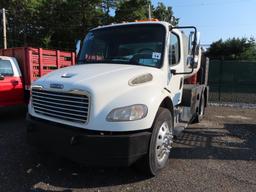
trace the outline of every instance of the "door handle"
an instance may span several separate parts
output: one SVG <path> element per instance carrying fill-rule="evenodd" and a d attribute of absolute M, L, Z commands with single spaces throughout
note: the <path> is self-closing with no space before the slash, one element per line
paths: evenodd
<path fill-rule="evenodd" d="M 13 85 L 14 86 L 18 85 L 19 83 L 20 82 L 16 80 L 12 80 L 11 82 Z"/>

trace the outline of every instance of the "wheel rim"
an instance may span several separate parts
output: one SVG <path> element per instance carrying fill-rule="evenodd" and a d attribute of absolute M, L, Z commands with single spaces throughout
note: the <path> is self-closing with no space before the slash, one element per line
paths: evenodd
<path fill-rule="evenodd" d="M 165 163 L 169 156 L 170 150 L 172 148 L 173 138 L 173 133 L 169 126 L 167 121 L 166 121 L 161 124 L 163 125 L 161 125 L 157 135 L 156 146 L 156 157 L 157 161 L 160 166 L 164 166 Z"/>

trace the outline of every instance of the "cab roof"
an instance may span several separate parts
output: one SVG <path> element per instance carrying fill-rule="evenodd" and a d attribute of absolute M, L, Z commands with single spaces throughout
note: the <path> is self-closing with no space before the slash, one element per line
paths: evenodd
<path fill-rule="evenodd" d="M 94 28 L 91 30 L 89 31 L 93 31 L 99 29 L 114 27 L 120 26 L 124 26 L 139 25 L 152 24 L 161 25 L 165 27 L 166 28 L 170 28 L 168 27 L 173 26 L 169 23 L 164 21 L 148 20 L 140 20 L 142 21 L 138 20 L 140 21 L 129 22 L 115 23 L 114 23 L 107 25 L 101 26 L 97 26 L 99 27 Z"/>

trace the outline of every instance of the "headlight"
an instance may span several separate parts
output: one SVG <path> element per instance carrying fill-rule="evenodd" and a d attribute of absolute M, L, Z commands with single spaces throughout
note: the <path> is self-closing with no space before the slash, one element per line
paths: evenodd
<path fill-rule="evenodd" d="M 108 115 L 106 119 L 108 120 L 106 121 L 131 121 L 138 120 L 144 118 L 147 114 L 148 110 L 146 105 L 141 104 L 138 104 L 134 105 L 124 107 L 118 108 L 117 108 L 111 111 Z"/>

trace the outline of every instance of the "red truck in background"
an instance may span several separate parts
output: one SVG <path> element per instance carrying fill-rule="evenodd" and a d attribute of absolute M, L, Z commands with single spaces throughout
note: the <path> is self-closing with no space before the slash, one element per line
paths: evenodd
<path fill-rule="evenodd" d="M 56 50 L 48 50 L 40 48 L 24 47 L 18 48 L 0 49 L 0 107 L 9 106 L 27 103 L 29 97 L 29 93 L 30 87 L 32 82 L 38 78 L 56 69 L 70 66 L 75 64 L 75 52 L 67 52 Z"/>

